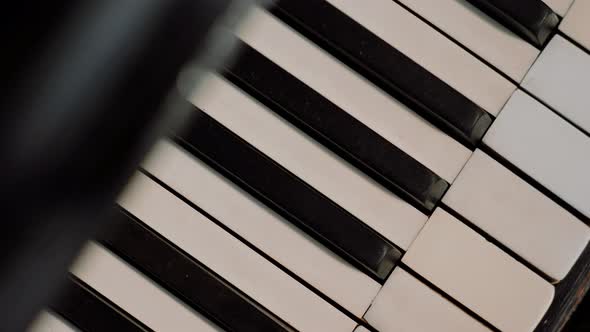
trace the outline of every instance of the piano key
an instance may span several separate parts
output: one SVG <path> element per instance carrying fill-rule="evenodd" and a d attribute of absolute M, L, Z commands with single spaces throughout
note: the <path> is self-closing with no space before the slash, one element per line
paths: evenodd
<path fill-rule="evenodd" d="M 521 81 L 540 51 L 510 31 L 466 1 L 452 0 L 433 1 L 429 0 L 399 0 L 426 20 L 433 24 L 466 47 L 517 82 Z"/>
<path fill-rule="evenodd" d="M 552 10 L 562 17 L 565 16 L 568 11 L 568 10 L 574 1 L 575 0 L 543 0 L 543 2 L 547 4 Z"/>
<path fill-rule="evenodd" d="M 329 0 L 327 1 L 393 47 L 403 53 L 431 73 L 493 115 L 498 113 L 515 89 L 514 85 L 491 68 L 479 60 L 395 2 L 388 0 L 364 0 L 362 7 L 357 0 Z"/>
<path fill-rule="evenodd" d="M 486 321 L 502 331 L 533 331 L 552 302 L 554 294 L 554 287 L 534 273 L 443 210 L 438 207 L 401 261 L 407 266 Z"/>
<path fill-rule="evenodd" d="M 274 13 L 308 38 L 315 41 L 334 56 L 358 71 L 370 80 L 394 96 L 410 108 L 466 144 L 477 144 L 491 123 L 492 119 L 487 112 L 402 53 L 324 0 L 281 0 L 276 3 Z"/>
<path fill-rule="evenodd" d="M 373 179 L 423 210 L 431 211 L 448 187 L 448 183 L 421 164 L 313 90 L 273 63 L 255 50 L 243 43 L 237 61 L 231 65 L 226 74 L 229 80 L 256 97 L 270 109 L 292 123 L 296 127 L 322 143 L 344 159 L 370 175 Z"/>
<path fill-rule="evenodd" d="M 118 201 L 121 206 L 163 237 L 204 265 L 265 308 L 279 317 L 293 328 L 303 331 L 351 331 L 356 324 L 341 312 L 329 304 L 241 242 L 194 209 L 142 174 L 137 174 Z"/>
<path fill-rule="evenodd" d="M 469 332 L 489 332 L 489 329 L 411 275 L 402 268 L 398 266 L 392 273 L 375 299 L 364 317 L 367 322 L 381 332 L 414 331 Z"/>
<path fill-rule="evenodd" d="M 575 1 L 563 19 L 558 29 L 588 50 L 590 50 L 590 23 L 587 19 L 590 15 L 590 2 L 586 1 Z"/>
<path fill-rule="evenodd" d="M 590 228 L 575 217 L 480 150 L 476 150 L 442 201 L 478 227 L 553 279 L 558 281 L 564 278 L 578 258 L 590 239 Z"/>
<path fill-rule="evenodd" d="M 196 109 L 181 139 L 188 150 L 216 164 L 222 173 L 264 202 L 314 234 L 363 265 L 378 277 L 383 278 L 389 273 L 398 255 L 397 251 L 367 225 L 403 248 L 411 243 L 428 217 L 373 181 L 360 171 L 344 162 L 312 139 L 301 134 L 278 116 L 267 110 L 231 85 L 216 76 L 210 76 L 192 100 L 211 115 Z M 249 143 L 243 142 L 234 133 Z M 209 116 L 214 116 L 221 124 Z M 207 144 L 215 140 L 215 145 Z"/>
<path fill-rule="evenodd" d="M 517 91 L 509 101 L 484 138 L 483 142 L 522 171 L 587 217 L 590 216 L 590 178 L 587 173 L 590 168 L 590 139 L 580 131 L 562 119 L 546 107 L 521 91 Z"/>
<path fill-rule="evenodd" d="M 353 71 L 262 9 L 254 7 L 236 30 L 237 36 L 243 41 L 342 109 L 363 123 L 450 183 L 458 173 L 470 154 L 469 150 L 439 130 L 358 74 Z"/>
<path fill-rule="evenodd" d="M 521 86 L 543 101 L 557 112 L 587 132 L 590 132 L 590 113 L 588 109 L 588 92 L 587 88 L 590 84 L 590 55 L 585 52 L 557 34 L 549 43 L 527 74 Z"/>
<path fill-rule="evenodd" d="M 236 289 L 215 275 L 200 263 L 193 260 L 175 248 L 132 217 L 119 210 L 112 220 L 111 231 L 102 234 L 97 238 L 101 243 L 131 264 L 147 274 L 165 288 L 194 309 L 225 330 L 272 331 L 294 331 L 271 313 L 243 295 Z"/>
<path fill-rule="evenodd" d="M 473 5 L 488 15 L 496 20 L 515 33 L 535 46 L 541 48 L 545 43 L 559 22 L 559 17 L 541 0 L 522 0 L 517 2 L 508 0 L 467 0 Z"/>
<path fill-rule="evenodd" d="M 223 331 L 191 308 L 190 308 L 112 253 L 97 243 L 89 242 L 71 268 L 71 273 L 105 297 L 150 328 L 155 331 Z"/>
<path fill-rule="evenodd" d="M 46 311 L 42 311 L 29 327 L 28 326 L 27 332 L 79 332 L 79 330 L 58 316 Z M 123 329 L 118 331 L 124 331 Z"/>
<path fill-rule="evenodd" d="M 58 314 L 73 325 L 85 332 L 118 331 L 139 332 L 152 331 L 148 328 L 143 326 L 114 304 L 104 299 L 88 286 L 70 276 L 58 297 L 50 303 L 48 307 L 54 312 Z"/>
<path fill-rule="evenodd" d="M 302 231 L 259 202 L 234 184 L 179 147 L 168 141 L 161 141 L 142 165 L 145 170 L 178 192 L 260 250 L 266 253 L 279 263 L 345 308 L 360 318 L 369 306 L 381 285 L 308 236 Z"/>

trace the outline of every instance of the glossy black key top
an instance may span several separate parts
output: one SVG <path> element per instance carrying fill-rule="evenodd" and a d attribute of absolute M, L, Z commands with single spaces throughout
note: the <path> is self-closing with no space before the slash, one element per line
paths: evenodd
<path fill-rule="evenodd" d="M 243 42 L 240 46 L 241 51 L 235 62 L 227 68 L 225 76 L 251 95 L 256 97 L 269 108 L 323 144 L 391 190 L 425 212 L 431 211 L 448 187 L 448 183 L 420 163 L 340 108 Z"/>
<path fill-rule="evenodd" d="M 104 298 L 87 285 L 73 276 L 70 276 L 61 290 L 59 297 L 55 299 L 49 304 L 49 308 L 61 316 L 77 328 L 84 332 L 99 332 L 110 331 L 133 332 L 147 332 L 152 330 L 142 324 L 111 302 Z"/>
<path fill-rule="evenodd" d="M 492 122 L 492 118 L 487 112 L 406 56 L 327 2 L 322 0 L 280 0 L 272 10 L 274 14 L 343 62 L 360 73 L 426 119 L 433 123 L 464 144 L 471 147 L 479 141 Z"/>
<path fill-rule="evenodd" d="M 202 111 L 195 108 L 192 118 L 188 121 L 186 129 L 177 139 L 178 144 L 185 148 L 291 222 L 376 280 L 383 282 L 401 256 L 401 252 L 394 246 L 358 219 L 238 137 Z"/>
<path fill-rule="evenodd" d="M 541 0 L 467 0 L 476 7 L 535 46 L 539 48 L 543 46 L 559 23 L 559 17 Z"/>
<path fill-rule="evenodd" d="M 219 326 L 229 331 L 294 331 L 273 314 L 250 299 L 234 287 L 216 275 L 203 265 L 177 249 L 172 245 L 126 212 L 119 211 L 112 220 L 113 224 L 107 233 L 99 235 L 98 239 L 101 243 L 154 280 L 169 291 Z"/>

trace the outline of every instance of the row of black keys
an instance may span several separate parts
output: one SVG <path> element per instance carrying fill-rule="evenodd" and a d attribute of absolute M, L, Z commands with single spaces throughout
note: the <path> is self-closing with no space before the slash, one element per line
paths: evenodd
<path fill-rule="evenodd" d="M 402 255 L 402 251 L 348 212 L 232 133 L 202 111 L 195 109 L 186 132 L 177 138 L 178 143 L 324 245 L 376 280 L 383 282 Z M 448 187 L 448 183 L 408 155 L 247 45 L 241 45 L 242 51 L 236 63 L 225 71 L 228 79 L 264 103 L 270 108 L 359 168 L 385 186 L 423 211 L 430 212 Z M 388 67 L 408 71 L 407 73 L 391 72 L 391 79 L 408 85 L 404 91 L 430 91 L 416 98 L 420 105 L 448 106 L 457 123 L 470 124 L 471 131 L 466 137 L 473 138 L 473 133 L 481 131 L 477 124 L 488 126 L 492 121 L 488 114 L 417 65 Z M 314 33 L 329 33 L 331 24 L 322 24 L 315 18 L 363 28 L 323 1 L 306 1 L 307 6 L 316 4 L 317 8 L 298 8 L 295 2 L 281 0 L 275 10 L 288 10 L 290 14 L 299 13 L 300 22 L 314 23 Z M 415 77 L 433 84 L 433 89 L 424 89 L 423 84 L 410 86 Z M 354 43 L 357 38 L 341 39 L 343 45 Z M 332 43 L 339 35 L 336 30 L 330 39 Z M 377 64 L 379 58 L 371 58 Z M 439 97 L 432 91 L 440 91 Z M 341 46 L 333 50 L 344 50 Z M 284 195 L 287 190 L 291 195 Z"/>
<path fill-rule="evenodd" d="M 368 227 L 362 222 L 247 143 L 227 130 L 220 124 L 203 112 L 196 110 L 186 132 L 177 142 L 222 174 L 364 272 L 382 283 L 402 254 L 401 250 Z M 428 215 L 439 202 L 449 185 L 446 181 L 330 101 L 249 46 L 242 42 L 237 62 L 226 68 L 224 75 L 231 82 L 264 104 L 270 109 L 402 198 Z M 274 14 L 418 113 L 468 147 L 473 148 L 481 139 L 493 121 L 491 115 L 461 94 L 325 1 L 317 0 L 279 0 L 271 10 Z M 534 14 L 549 16 L 554 15 L 542 1 L 532 0 L 517 4 L 501 1 L 482 1 L 473 2 L 497 10 L 526 12 L 522 18 L 532 20 Z M 284 195 L 285 190 L 292 194 L 288 197 Z"/>

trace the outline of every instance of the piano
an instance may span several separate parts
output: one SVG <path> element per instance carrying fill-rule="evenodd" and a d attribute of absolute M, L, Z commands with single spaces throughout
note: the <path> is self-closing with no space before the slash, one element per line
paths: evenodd
<path fill-rule="evenodd" d="M 198 88 L 192 88 L 189 67 L 181 77 L 177 87 L 188 116 L 181 127 L 159 141 L 138 169 L 113 208 L 111 226 L 88 242 L 72 266 L 59 295 L 30 323 L 29 332 L 156 331 L 273 331 L 364 332 L 368 331 L 537 332 L 560 331 L 590 286 L 590 97 L 590 2 L 583 0 L 279 0 L 268 6 L 253 6 L 236 26 L 226 27 L 235 37 L 237 55 L 217 69 L 203 74 Z"/>

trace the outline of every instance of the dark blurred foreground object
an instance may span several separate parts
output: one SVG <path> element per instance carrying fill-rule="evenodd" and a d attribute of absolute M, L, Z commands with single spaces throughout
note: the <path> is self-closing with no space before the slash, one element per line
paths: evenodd
<path fill-rule="evenodd" d="M 0 23 L 3 44 L 0 65 L 3 77 L 0 101 L 0 198 L 2 213 L 2 224 L 0 260 L 0 331 L 21 331 L 53 294 L 65 275 L 68 265 L 85 240 L 95 231 L 120 190 L 149 146 L 174 117 L 174 105 L 167 96 L 175 84 L 180 68 L 190 60 L 198 59 L 207 65 L 220 54 L 202 54 L 203 50 L 219 52 L 224 41 L 213 41 L 211 34 L 218 19 L 225 16 L 231 0 L 109 0 L 86 2 L 60 1 L 15 1 L 3 8 Z"/>

